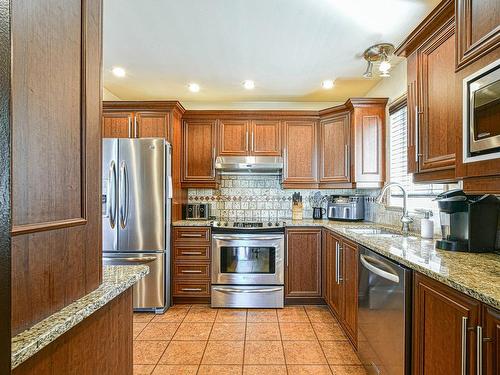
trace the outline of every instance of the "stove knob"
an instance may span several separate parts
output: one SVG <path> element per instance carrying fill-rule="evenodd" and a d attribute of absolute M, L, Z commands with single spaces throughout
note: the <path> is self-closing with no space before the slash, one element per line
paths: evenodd
<path fill-rule="evenodd" d="M 224 222 L 224 226 L 228 227 L 226 226 L 228 226 L 228 222 Z"/>
<path fill-rule="evenodd" d="M 272 223 L 270 222 L 267 223 L 268 226 L 272 226 Z"/>
<path fill-rule="evenodd" d="M 278 227 L 280 225 L 279 222 L 276 222 L 275 225 L 276 226 Z"/>

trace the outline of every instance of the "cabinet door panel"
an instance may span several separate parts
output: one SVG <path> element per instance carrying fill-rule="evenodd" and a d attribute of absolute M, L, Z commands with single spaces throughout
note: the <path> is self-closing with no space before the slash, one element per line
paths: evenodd
<path fill-rule="evenodd" d="M 347 334 L 351 337 L 352 341 L 356 344 L 357 330 L 357 305 L 358 259 L 358 250 L 356 245 L 344 241 L 342 244 L 343 271 L 341 276 L 344 288 L 344 300 L 343 319 Z"/>
<path fill-rule="evenodd" d="M 281 124 L 279 120 L 256 120 L 251 122 L 251 153 L 254 155 L 273 156 L 277 156 L 281 155 Z"/>
<path fill-rule="evenodd" d="M 284 183 L 302 183 L 306 184 L 317 183 L 316 140 L 316 121 L 287 121 L 284 125 Z"/>
<path fill-rule="evenodd" d="M 287 243 L 287 247 L 286 278 L 285 282 L 286 286 L 286 297 L 321 297 L 321 229 L 292 229 L 286 231 Z"/>
<path fill-rule="evenodd" d="M 340 276 L 342 268 L 342 260 L 340 254 L 340 250 L 341 240 L 331 234 L 331 232 L 327 232 L 326 239 L 327 237 L 327 253 L 328 275 L 327 273 L 328 281 L 328 303 L 331 308 L 336 314 L 339 319 L 341 318 L 343 313 L 344 290 Z"/>
<path fill-rule="evenodd" d="M 231 155 L 235 156 L 248 155 L 249 151 L 249 123 L 245 120 L 221 120 L 219 123 L 219 155 Z"/>
<path fill-rule="evenodd" d="M 135 137 L 139 138 L 154 137 L 159 137 L 163 138 L 168 139 L 169 113 L 153 112 L 136 112 L 135 124 Z"/>
<path fill-rule="evenodd" d="M 417 53 L 413 52 L 407 59 L 407 138 L 407 169 L 408 173 L 414 173 L 418 172 L 418 150 L 416 146 L 417 139 L 416 138 L 416 125 L 418 113 L 418 100 L 417 77 Z"/>
<path fill-rule="evenodd" d="M 466 355 L 465 359 L 469 374 L 473 374 L 475 367 L 475 353 L 476 345 L 474 332 L 478 324 L 479 302 L 452 289 L 436 281 L 419 274 L 415 273 L 414 282 L 413 323 L 413 349 L 414 375 L 461 374 L 462 356 L 462 336 L 466 334 Z M 465 322 L 465 334 L 462 327 Z M 468 318 L 464 323 L 463 318 Z"/>
<path fill-rule="evenodd" d="M 454 33 L 454 26 L 451 19 L 444 27 L 433 35 L 418 51 L 418 63 L 419 67 L 418 86 L 420 90 L 418 125 L 417 133 L 419 140 L 419 172 L 448 169 L 454 169 L 455 163 L 456 138 L 459 131 L 458 127 L 459 123 L 458 112 L 454 105 L 457 101 L 459 93 L 455 89 L 455 72 L 453 63 L 455 54 Z"/>
<path fill-rule="evenodd" d="M 327 182 L 331 183 L 342 182 L 350 182 L 350 153 L 349 149 L 350 135 L 350 117 L 348 113 L 337 116 L 320 122 L 320 182 Z"/>
<path fill-rule="evenodd" d="M 102 138 L 129 138 L 133 136 L 132 122 L 133 122 L 133 112 L 121 112 L 119 113 L 103 113 L 102 120 Z"/>
<path fill-rule="evenodd" d="M 488 306 L 483 305 L 483 367 L 483 374 L 488 375 L 496 375 L 500 373 L 500 366 L 499 362 L 500 354 L 500 346 L 499 342 L 500 338 L 500 311 L 494 309 Z"/>
<path fill-rule="evenodd" d="M 198 183 L 211 182 L 215 182 L 214 158 L 215 156 L 215 131 L 216 125 L 215 121 L 209 120 L 205 121 L 185 121 L 183 125 L 183 154 L 182 167 L 183 171 L 182 182 L 193 182 Z"/>

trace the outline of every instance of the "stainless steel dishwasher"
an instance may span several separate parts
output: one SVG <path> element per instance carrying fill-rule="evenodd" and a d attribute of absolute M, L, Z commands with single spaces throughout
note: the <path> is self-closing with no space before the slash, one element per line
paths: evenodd
<path fill-rule="evenodd" d="M 411 270 L 368 249 L 360 246 L 359 251 L 358 309 L 358 349 L 360 358 L 368 373 L 373 374 L 407 375 L 411 374 Z"/>

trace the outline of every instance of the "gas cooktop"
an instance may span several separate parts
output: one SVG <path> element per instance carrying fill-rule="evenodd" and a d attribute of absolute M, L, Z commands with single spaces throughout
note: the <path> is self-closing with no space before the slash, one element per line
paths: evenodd
<path fill-rule="evenodd" d="M 271 228 L 283 228 L 287 224 L 283 221 L 256 222 L 251 222 L 241 221 L 237 222 L 219 221 L 215 221 L 211 223 L 212 227 L 232 229 L 254 229 L 256 230 L 261 229 L 263 230 Z"/>

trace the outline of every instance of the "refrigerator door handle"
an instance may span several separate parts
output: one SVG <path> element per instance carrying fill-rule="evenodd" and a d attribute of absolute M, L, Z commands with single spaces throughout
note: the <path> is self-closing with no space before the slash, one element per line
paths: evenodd
<path fill-rule="evenodd" d="M 123 230 L 127 226 L 127 222 L 129 207 L 129 183 L 128 178 L 127 167 L 126 163 L 122 160 L 120 167 L 120 225 Z"/>
<path fill-rule="evenodd" d="M 108 184 L 107 190 L 108 194 L 108 198 L 106 202 L 107 204 L 107 210 L 109 218 L 110 228 L 114 229 L 116 222 L 116 165 L 114 160 L 111 162 L 109 167 L 108 180 L 107 184 Z"/>
<path fill-rule="evenodd" d="M 173 189 L 172 176 L 167 176 L 168 188 L 167 186 L 168 190 L 167 199 L 169 199 L 173 198 Z"/>

